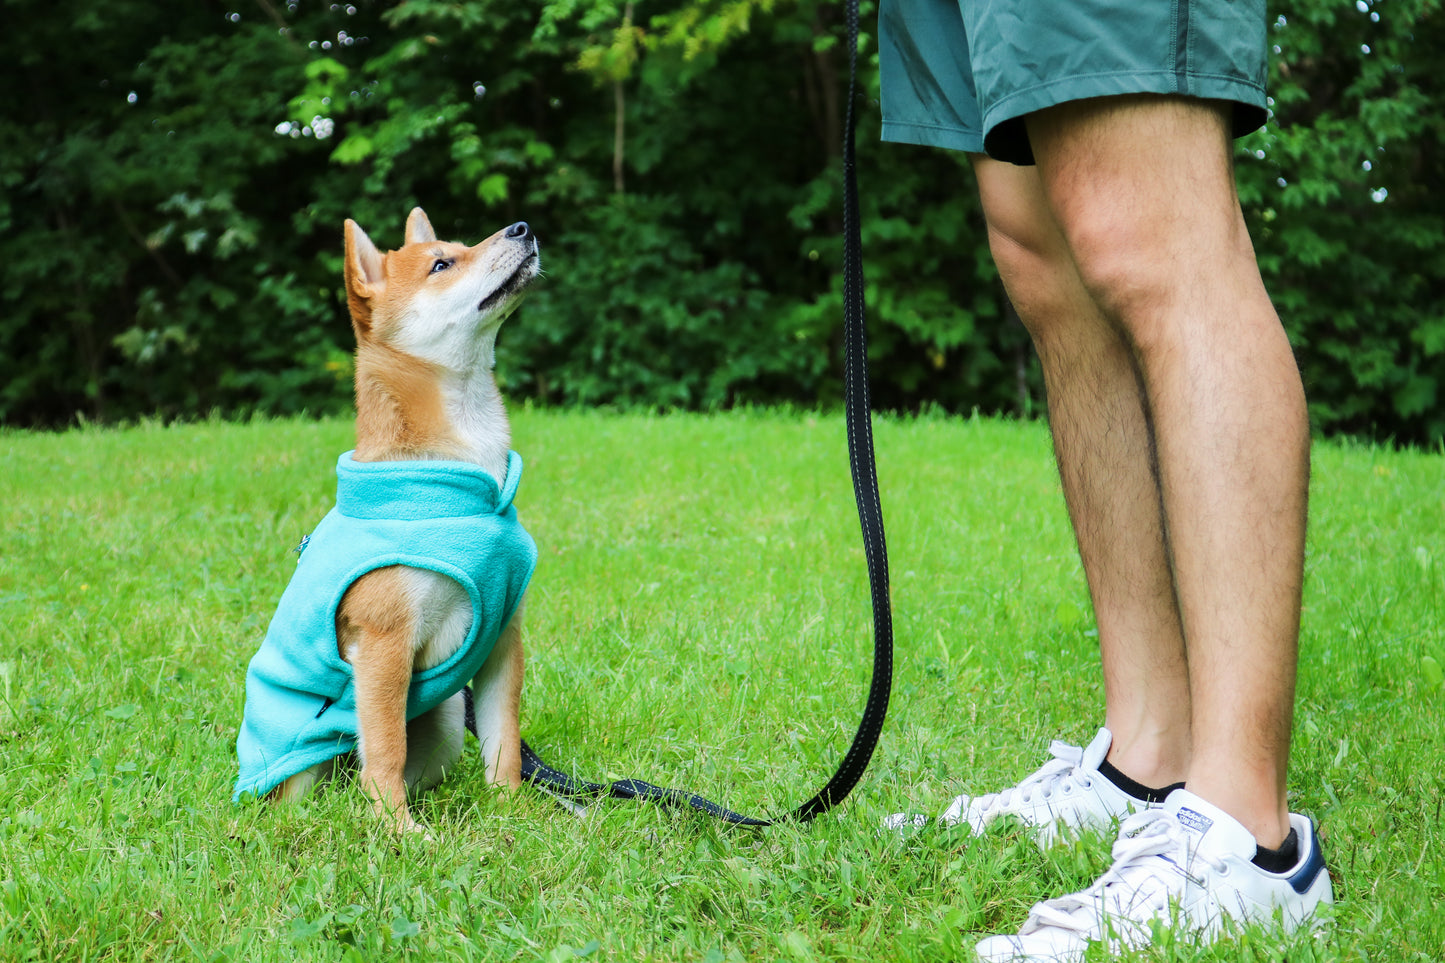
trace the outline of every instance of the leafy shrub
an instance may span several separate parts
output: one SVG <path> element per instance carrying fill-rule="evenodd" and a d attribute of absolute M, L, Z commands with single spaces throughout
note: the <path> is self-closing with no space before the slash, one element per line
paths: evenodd
<path fill-rule="evenodd" d="M 4 89 L 27 92 L 0 105 L 0 300 L 0 420 L 17 425 L 223 411 L 334 411 L 347 403 L 351 336 L 340 291 L 340 222 L 354 216 L 383 245 L 398 241 L 407 208 L 421 203 L 444 235 L 472 241 L 523 218 L 539 231 L 548 275 L 502 335 L 500 373 L 510 394 L 547 403 L 698 408 L 757 402 L 832 403 L 840 384 L 839 156 L 847 65 L 838 0 L 548 0 L 531 5 L 499 0 L 263 4 L 234 13 L 206 4 L 13 0 L 0 49 Z M 1445 435 L 1438 396 L 1445 371 L 1438 90 L 1438 2 L 1292 0 L 1275 10 L 1274 122 L 1239 145 L 1241 193 L 1265 275 L 1298 352 L 1317 428 L 1432 443 Z M 1037 365 L 996 281 L 968 165 L 957 154 L 879 143 L 875 44 L 864 36 L 859 146 L 875 399 L 882 406 L 1035 413 L 1040 392 Z"/>

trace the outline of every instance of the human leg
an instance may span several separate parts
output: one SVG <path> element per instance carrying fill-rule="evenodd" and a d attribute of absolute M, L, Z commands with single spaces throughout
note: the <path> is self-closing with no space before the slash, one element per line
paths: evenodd
<path fill-rule="evenodd" d="M 965 24 L 947 19 L 940 0 L 884 0 L 879 33 L 891 52 L 884 65 L 885 137 L 928 144 L 935 127 L 955 131 L 948 146 L 995 144 L 1014 160 L 1040 159 L 1041 182 L 999 164 L 979 166 L 996 258 L 1043 357 L 1061 471 L 1099 621 L 1106 682 L 1106 721 L 1119 730 L 1110 758 L 1126 772 L 1159 785 L 1182 764 L 1191 784 L 1242 817 L 1263 843 L 1276 844 L 1284 831 L 1284 779 L 1292 698 L 1308 436 L 1297 372 L 1258 275 L 1233 189 L 1228 138 L 1263 120 L 1263 3 L 1138 4 L 1121 17 L 1099 5 L 1043 4 L 1034 9 L 982 2 L 961 5 Z M 1112 42 L 1084 45 L 1074 42 L 1083 26 Z M 1185 92 L 1195 99 L 1127 96 L 1131 91 Z M 1135 126 L 1115 131 L 1113 113 L 1131 117 Z M 1079 111 L 1098 113 L 1093 124 L 1077 123 Z M 1181 727 L 1177 710 L 1187 705 L 1190 722 Z"/>
<path fill-rule="evenodd" d="M 1223 920 L 1269 920 L 1278 909 L 1287 927 L 1299 925 L 1330 899 L 1329 879 L 1309 820 L 1284 814 L 1284 788 L 1293 693 L 1308 456 L 1302 392 L 1287 344 L 1263 290 L 1233 188 L 1228 139 L 1264 122 L 1263 0 L 1141 4 L 1012 3 L 977 0 L 963 5 L 971 84 L 965 93 L 948 84 L 949 58 L 899 56 L 883 70 L 885 116 L 893 91 L 946 90 L 980 111 L 965 133 L 997 158 L 1039 165 L 1046 219 L 1031 213 L 1027 186 L 1001 179 L 1003 202 L 1023 200 L 1024 227 L 1056 224 L 1057 238 L 1002 225 L 1013 210 L 985 198 L 997 260 L 1042 355 L 1063 482 L 1099 614 L 1110 713 L 1161 681 L 1177 689 L 1182 651 L 1188 721 L 1185 740 L 1156 732 L 1153 744 L 1184 768 L 1191 790 L 1175 790 L 1164 806 L 1126 819 L 1110 871 L 1088 890 L 1038 905 L 1018 935 L 987 939 L 978 948 L 989 959 L 1082 960 L 1091 941 L 1138 943 L 1172 920 L 1206 937 L 1217 933 Z M 1141 464 L 1149 467 L 1160 552 L 1151 560 L 1114 558 L 1117 538 L 1137 535 Z M 1078 760 L 1059 758 L 982 808 L 1090 778 L 1086 749 Z M 1168 613 L 1173 597 L 1173 632 L 1147 633 L 1120 613 Z M 1071 294 L 1056 268 L 1059 237 L 1077 276 Z M 1113 642 L 1150 635 L 1186 641 L 1153 649 Z M 976 827 L 978 801 L 962 797 L 949 810 Z M 1116 502 L 1091 483 L 1101 477 L 1136 493 Z M 1119 653 L 1164 657 L 1164 666 L 1114 662 Z M 923 133 L 885 128 L 885 138 L 935 144 Z M 1259 850 L 1295 840 L 1295 860 Z M 1128 401 L 1123 371 L 1133 374 L 1135 404 Z M 1184 106 L 1175 113 L 1154 110 L 1150 101 Z M 1030 813 L 1054 816 L 1047 798 Z M 1194 101 L 1131 96 L 1150 91 Z"/>
<path fill-rule="evenodd" d="M 1192 747 L 1186 779 L 1190 789 L 1240 820 L 1263 846 L 1277 846 L 1289 832 L 1285 788 L 1297 642 L 1308 460 L 1308 430 L 1300 380 L 1286 339 L 1262 285 L 1234 190 L 1227 121 L 1222 107 L 1210 103 L 1152 96 L 1103 99 L 1062 104 L 1029 117 L 1029 133 L 1045 195 L 1090 297 L 1126 340 L 1141 376 L 1144 398 L 1154 429 L 1166 541 L 1187 651 Z"/>
<path fill-rule="evenodd" d="M 1122 339 L 1139 377 L 1146 424 L 1152 431 L 1164 544 L 1185 643 L 1192 748 L 1185 782 L 1162 807 L 1125 820 L 1111 867 L 1091 888 L 1037 904 L 1017 934 L 987 938 L 977 948 L 983 959 L 1081 961 L 1096 940 L 1113 949 L 1149 943 L 1158 923 L 1174 923 L 1209 940 L 1232 924 L 1267 923 L 1279 915 L 1287 929 L 1309 924 L 1333 897 L 1312 822 L 1286 811 L 1284 790 L 1294 686 L 1308 465 L 1308 430 L 1300 384 L 1290 350 L 1261 283 L 1234 189 L 1224 109 L 1207 103 L 1150 97 L 1069 103 L 1029 117 L 1029 132 L 1045 196 L 1087 293 Z M 1291 842 L 1294 855 L 1266 869 L 1259 846 L 1277 847 Z"/>
<path fill-rule="evenodd" d="M 977 833 L 994 820 L 1009 815 L 1037 829 L 1041 844 L 1052 842 L 1060 831 L 1105 827 L 1165 795 L 1149 789 L 1181 783 L 1189 760 L 1189 682 L 1178 612 L 1164 543 L 1161 499 L 1153 459 L 1152 434 L 1133 357 L 1123 334 L 1105 318 L 1086 289 L 1048 205 L 1036 170 L 972 156 L 987 222 L 991 249 L 1006 287 L 1042 359 L 1057 463 L 1097 617 L 1106 696 L 1105 728 L 1085 747 L 1055 742 L 1050 748 L 1052 759 L 1017 784 L 997 792 L 956 797 L 939 819 L 946 825 L 965 823 Z M 896 827 L 923 824 L 925 818 L 900 814 L 890 821 Z"/>
<path fill-rule="evenodd" d="M 975 156 L 974 164 L 988 227 L 991 250 L 1010 297 L 1031 337 L 1042 364 L 1057 465 L 1097 619 L 1105 688 L 1105 725 L 1113 736 L 1107 759 L 1119 770 L 1146 786 L 1162 787 L 1183 780 L 1189 760 L 1189 681 L 1179 616 L 1164 543 L 1162 506 L 1154 460 L 1152 431 L 1135 361 L 1122 332 L 1104 316 L 1084 285 L 1067 244 L 1051 212 L 1036 170 Z"/>

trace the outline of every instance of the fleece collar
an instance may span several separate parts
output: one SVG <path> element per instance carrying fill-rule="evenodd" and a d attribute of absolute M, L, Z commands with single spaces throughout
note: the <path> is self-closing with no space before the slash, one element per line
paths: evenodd
<path fill-rule="evenodd" d="M 407 520 L 498 515 L 508 512 L 522 476 L 522 459 L 515 451 L 509 452 L 505 479 L 500 487 L 492 476 L 475 464 L 455 461 L 400 461 L 357 462 L 353 450 L 340 455 L 337 465 L 338 484 L 336 511 L 350 518 Z"/>

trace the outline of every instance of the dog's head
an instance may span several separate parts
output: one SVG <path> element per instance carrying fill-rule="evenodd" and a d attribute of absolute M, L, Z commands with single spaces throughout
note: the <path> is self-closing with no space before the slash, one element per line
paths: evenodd
<path fill-rule="evenodd" d="M 540 272 L 538 240 L 525 222 L 517 222 L 473 246 L 440 241 L 423 211 L 415 207 L 408 217 L 403 248 L 383 254 L 352 219 L 345 222 L 345 279 L 348 303 L 359 347 L 373 342 L 452 369 L 477 363 L 479 350 L 489 361 L 491 342 L 497 328 L 515 307 L 525 286 Z"/>

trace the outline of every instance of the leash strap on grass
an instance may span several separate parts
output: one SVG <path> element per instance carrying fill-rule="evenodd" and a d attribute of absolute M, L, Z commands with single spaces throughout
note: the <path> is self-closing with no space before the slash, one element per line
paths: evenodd
<path fill-rule="evenodd" d="M 522 744 L 522 777 L 536 787 L 566 800 L 605 797 L 646 800 L 664 805 L 695 809 L 734 825 L 761 827 L 789 819 L 806 822 L 843 801 L 861 779 L 876 747 L 885 719 L 891 690 L 893 646 L 887 556 L 872 437 L 867 362 L 864 289 L 855 158 L 855 110 L 859 19 L 858 0 L 847 0 L 850 68 L 849 94 L 843 151 L 844 187 L 844 349 L 845 415 L 852 479 L 868 567 L 874 626 L 874 657 L 870 689 L 858 730 L 835 774 L 813 797 L 779 820 L 762 820 L 742 815 L 695 794 L 629 778 L 604 785 L 577 779 L 546 764 L 524 740 Z M 475 733 L 470 690 L 466 690 L 467 726 Z"/>

